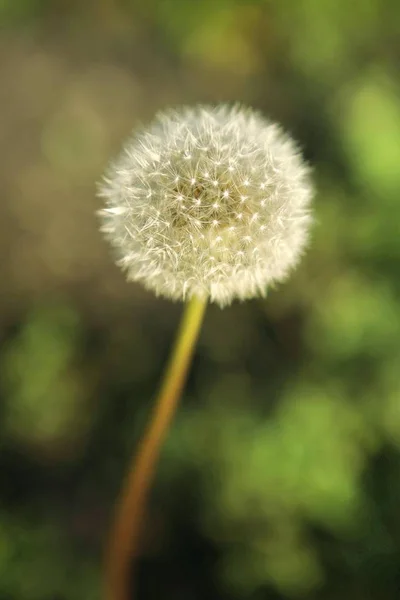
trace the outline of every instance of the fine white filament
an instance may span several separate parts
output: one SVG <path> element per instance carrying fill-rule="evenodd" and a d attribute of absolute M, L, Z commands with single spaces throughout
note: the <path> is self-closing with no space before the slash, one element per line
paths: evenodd
<path fill-rule="evenodd" d="M 309 205 L 314 192 L 307 168 L 294 141 L 277 126 L 249 108 L 224 106 L 199 106 L 160 113 L 148 128 L 135 134 L 126 144 L 121 154 L 110 166 L 100 186 L 100 195 L 105 199 L 106 207 L 100 211 L 102 229 L 117 252 L 118 264 L 126 271 L 128 280 L 140 281 L 156 293 L 173 299 L 186 300 L 193 296 L 205 297 L 223 307 L 236 298 L 241 300 L 264 294 L 270 284 L 283 280 L 298 261 L 306 245 L 311 220 Z"/>

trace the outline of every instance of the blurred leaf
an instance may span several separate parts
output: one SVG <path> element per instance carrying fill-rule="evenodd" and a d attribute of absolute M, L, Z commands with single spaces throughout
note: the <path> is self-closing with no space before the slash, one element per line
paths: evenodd
<path fill-rule="evenodd" d="M 337 109 L 340 113 L 340 118 L 347 147 L 347 157 L 365 186 L 376 194 L 383 206 L 387 204 L 398 208 L 398 196 L 400 189 L 400 175 L 398 167 L 400 160 L 400 112 L 399 95 L 400 91 L 389 74 L 377 69 L 368 73 L 348 89 L 346 96 L 342 97 Z"/>
<path fill-rule="evenodd" d="M 70 310 L 65 308 L 57 308 L 53 310 L 40 310 L 33 313 L 18 337 L 14 339 L 4 353 L 0 367 L 3 374 L 4 390 L 7 395 L 6 411 L 4 426 L 9 436 L 22 443 L 45 448 L 50 446 L 54 452 L 60 443 L 70 447 L 72 440 L 76 443 L 82 431 L 86 418 L 81 406 L 83 389 L 72 364 L 74 357 L 78 332 L 78 323 L 76 315 Z"/>

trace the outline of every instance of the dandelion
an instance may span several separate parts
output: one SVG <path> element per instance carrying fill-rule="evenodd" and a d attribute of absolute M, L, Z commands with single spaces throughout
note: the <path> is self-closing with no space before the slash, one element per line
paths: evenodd
<path fill-rule="evenodd" d="M 130 560 L 137 550 L 145 503 L 159 453 L 182 390 L 207 302 L 215 302 L 222 307 L 237 299 L 243 300 L 265 294 L 269 286 L 284 279 L 299 260 L 307 243 L 311 219 L 309 210 L 313 192 L 308 166 L 304 162 L 295 143 L 281 128 L 248 108 L 223 106 L 217 107 L 201 106 L 160 113 L 148 128 L 137 133 L 128 141 L 119 157 L 111 164 L 100 186 L 100 195 L 105 199 L 105 206 L 100 212 L 101 228 L 115 250 L 118 264 L 125 270 L 128 280 L 141 282 L 149 289 L 170 299 L 188 301 L 176 342 L 158 397 L 155 408 L 121 495 L 109 545 L 106 566 L 106 600 L 127 600 L 131 597 L 128 587 Z"/>
<path fill-rule="evenodd" d="M 204 106 L 160 113 L 151 126 L 128 141 L 122 153 L 110 167 L 100 190 L 107 206 L 101 211 L 102 229 L 116 250 L 119 265 L 125 270 L 129 280 L 139 281 L 157 294 L 176 300 L 186 300 L 196 296 L 225 306 L 237 298 L 242 300 L 266 293 L 268 286 L 284 279 L 298 261 L 306 245 L 310 222 L 309 205 L 313 192 L 308 168 L 304 163 L 293 140 L 276 125 L 271 123 L 252 110 L 224 105 L 216 108 Z"/>

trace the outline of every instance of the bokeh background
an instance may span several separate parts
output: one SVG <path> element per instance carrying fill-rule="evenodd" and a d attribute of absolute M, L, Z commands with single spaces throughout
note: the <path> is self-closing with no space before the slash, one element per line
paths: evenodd
<path fill-rule="evenodd" d="M 268 298 L 208 311 L 188 385 L 161 460 L 146 519 L 138 575 L 138 598 L 145 600 L 281 600 L 303 598 L 319 600 L 394 600 L 400 595 L 400 83 L 399 2 L 376 0 L 261 0 L 250 2 L 233 0 L 1 0 L 0 5 L 0 600 L 90 600 L 99 598 L 102 554 L 114 503 L 128 461 L 146 421 L 182 308 L 125 282 L 98 230 L 96 184 L 108 161 L 137 122 L 146 122 L 162 107 L 184 103 L 238 101 L 254 106 L 282 124 L 299 140 L 314 170 L 318 193 L 315 203 L 316 224 L 309 254 L 287 284 L 269 293 Z"/>

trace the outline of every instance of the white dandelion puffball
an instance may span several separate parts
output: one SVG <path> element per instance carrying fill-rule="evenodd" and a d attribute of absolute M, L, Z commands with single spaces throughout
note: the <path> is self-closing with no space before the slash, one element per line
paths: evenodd
<path fill-rule="evenodd" d="M 140 281 L 155 293 L 174 299 L 186 300 L 193 296 L 205 297 L 221 306 L 229 304 L 234 298 L 243 299 L 265 294 L 269 284 L 282 280 L 297 263 L 306 244 L 311 220 L 308 207 L 314 191 L 307 168 L 294 141 L 277 126 L 249 108 L 224 106 L 199 106 L 160 113 L 149 127 L 133 136 L 117 159 L 111 165 L 100 187 L 100 195 L 105 199 L 106 207 L 100 211 L 102 229 L 117 252 L 118 264 L 126 271 L 128 280 Z"/>

